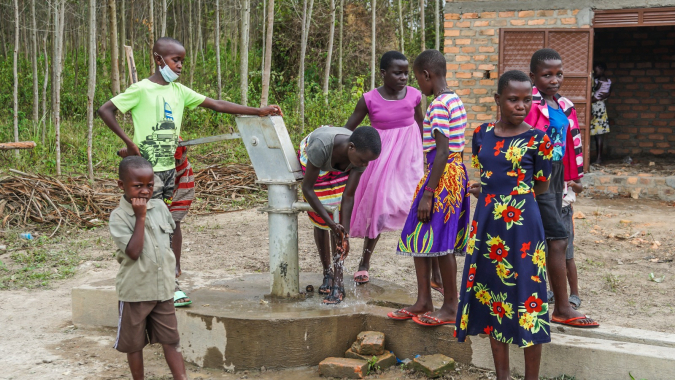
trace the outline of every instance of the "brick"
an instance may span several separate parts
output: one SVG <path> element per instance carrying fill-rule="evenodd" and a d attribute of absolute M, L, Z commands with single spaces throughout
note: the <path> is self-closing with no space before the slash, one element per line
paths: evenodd
<path fill-rule="evenodd" d="M 480 20 L 478 21 L 474 21 L 473 26 L 474 27 L 485 27 L 490 25 L 490 21 L 484 20 Z"/>
<path fill-rule="evenodd" d="M 463 89 L 459 89 L 455 90 L 456 94 L 460 96 L 467 95 L 469 95 L 471 90 L 467 88 Z"/>
<path fill-rule="evenodd" d="M 652 140 L 664 140 L 664 136 L 660 134 L 651 134 L 647 137 Z"/>
<path fill-rule="evenodd" d="M 445 32 L 445 36 L 448 37 L 456 37 L 460 35 L 460 30 L 456 29 L 452 29 L 450 30 L 446 30 Z"/>
<path fill-rule="evenodd" d="M 476 48 L 472 46 L 465 46 L 461 48 L 461 50 L 463 53 L 467 53 L 469 54 L 474 53 L 476 52 Z"/>
<path fill-rule="evenodd" d="M 374 331 L 363 331 L 358 334 L 356 340 L 352 345 L 351 349 L 362 355 L 382 355 L 384 352 L 384 345 L 385 337 L 383 333 Z"/>
<path fill-rule="evenodd" d="M 559 20 L 557 19 L 548 19 L 547 21 L 547 25 L 555 25 L 557 24 Z"/>
<path fill-rule="evenodd" d="M 493 21 L 492 25 L 496 27 L 502 27 L 507 26 L 507 20 L 499 19 L 501 20 L 497 20 Z"/>
<path fill-rule="evenodd" d="M 630 177 L 628 178 L 627 179 L 627 184 L 637 184 L 638 180 L 638 178 L 636 177 Z"/>
<path fill-rule="evenodd" d="M 480 31 L 480 35 L 494 36 L 495 34 L 495 29 L 485 29 Z"/>
<path fill-rule="evenodd" d="M 390 367 L 396 365 L 397 361 L 395 356 L 390 352 L 385 352 L 384 354 L 376 356 L 376 360 L 373 366 L 379 370 L 385 370 Z M 350 348 L 345 353 L 345 358 L 356 359 L 368 361 L 372 360 L 373 356 L 361 355 L 355 352 Z"/>
<path fill-rule="evenodd" d="M 461 81 L 461 85 L 464 86 L 475 86 L 476 82 L 476 80 L 472 79 L 468 79 L 470 80 L 465 80 Z"/>
<path fill-rule="evenodd" d="M 463 62 L 470 61 L 471 59 L 471 57 L 469 56 L 462 55 L 458 55 L 454 57 L 457 62 Z"/>
<path fill-rule="evenodd" d="M 495 85 L 495 81 L 490 79 L 484 79 L 479 82 L 480 85 L 493 86 Z"/>
<path fill-rule="evenodd" d="M 456 54 L 460 52 L 460 51 L 459 47 L 444 47 L 444 52 L 447 53 L 452 54 Z"/>
<path fill-rule="evenodd" d="M 577 23 L 577 22 L 576 18 L 572 18 L 574 17 L 570 18 L 563 18 L 561 19 L 561 23 L 564 25 L 572 25 Z"/>
<path fill-rule="evenodd" d="M 506 12 L 499 12 L 499 16 L 500 18 L 504 18 L 515 17 L 515 12 L 513 11 L 510 11 Z"/>
<path fill-rule="evenodd" d="M 535 17 L 533 16 L 535 15 L 534 11 L 519 11 L 518 13 L 518 17 L 521 18 Z"/>
<path fill-rule="evenodd" d="M 497 16 L 496 12 L 482 12 L 481 14 L 481 18 L 486 19 L 491 19 L 496 17 Z"/>
<path fill-rule="evenodd" d="M 447 85 L 450 87 L 458 87 L 459 85 L 459 81 L 453 80 L 449 81 L 447 81 Z"/>
<path fill-rule="evenodd" d="M 456 39 L 455 42 L 458 45 L 467 45 L 471 44 L 471 39 Z"/>
<path fill-rule="evenodd" d="M 319 372 L 321 376 L 328 377 L 343 378 L 360 379 L 364 378 L 367 373 L 368 367 L 368 362 L 364 360 L 348 358 L 342 358 L 330 357 L 319 363 Z"/>
<path fill-rule="evenodd" d="M 536 12 L 536 16 L 539 17 L 550 17 L 554 15 L 554 11 L 552 10 L 541 10 Z"/>
<path fill-rule="evenodd" d="M 446 63 L 446 69 L 449 70 L 457 70 L 459 68 L 459 64 Z"/>
<path fill-rule="evenodd" d="M 462 16 L 463 19 L 475 19 L 479 18 L 479 17 L 478 13 L 463 13 Z"/>
<path fill-rule="evenodd" d="M 472 70 L 476 69 L 476 65 L 472 63 L 465 63 L 460 65 L 460 69 L 465 70 Z"/>
<path fill-rule="evenodd" d="M 483 46 L 479 47 L 479 52 L 484 53 L 491 53 L 495 52 L 495 48 L 491 46 Z"/>
<path fill-rule="evenodd" d="M 456 25 L 457 27 L 462 28 L 467 28 L 471 27 L 471 22 L 467 21 L 463 21 L 461 22 L 457 22 Z"/>
<path fill-rule="evenodd" d="M 412 366 L 416 371 L 424 373 L 428 378 L 437 378 L 442 376 L 450 371 L 454 371 L 455 363 L 453 359 L 441 354 L 436 354 L 434 355 L 423 355 L 416 358 L 412 361 Z"/>
<path fill-rule="evenodd" d="M 487 111 L 487 107 L 483 106 L 472 106 L 471 109 L 472 111 L 477 112 L 485 112 Z"/>
<path fill-rule="evenodd" d="M 533 20 L 529 20 L 527 24 L 527 25 L 534 26 L 539 25 L 543 25 L 547 22 L 546 21 L 545 19 L 537 19 Z"/>
<path fill-rule="evenodd" d="M 651 149 L 650 148 L 649 153 L 655 155 L 660 155 L 665 153 L 666 152 L 662 149 Z"/>
<path fill-rule="evenodd" d="M 488 57 L 485 55 L 477 55 L 473 56 L 473 58 L 475 61 L 483 61 Z"/>
<path fill-rule="evenodd" d="M 454 26 L 454 22 L 450 21 L 445 21 L 444 24 L 444 28 L 452 28 Z"/>
<path fill-rule="evenodd" d="M 482 78 L 484 76 L 484 72 L 478 71 L 476 71 L 472 73 L 472 76 L 476 78 Z"/>
<path fill-rule="evenodd" d="M 445 15 L 445 19 L 454 20 L 459 20 L 461 19 L 461 15 L 457 13 L 446 13 Z"/>
<path fill-rule="evenodd" d="M 556 14 L 558 16 L 569 15 L 570 13 L 570 11 L 568 10 L 558 10 Z"/>
<path fill-rule="evenodd" d="M 488 90 L 483 88 L 477 88 L 473 90 L 474 94 L 479 95 L 484 95 L 488 93 Z"/>
<path fill-rule="evenodd" d="M 489 114 L 477 114 L 477 119 L 480 120 L 484 121 L 491 120 L 493 119 L 493 115 Z"/>
<path fill-rule="evenodd" d="M 495 69 L 495 66 L 491 64 L 483 64 L 478 66 L 478 68 L 481 70 L 488 70 L 490 71 Z"/>
<path fill-rule="evenodd" d="M 510 20 L 510 24 L 514 26 L 524 26 L 526 23 L 526 21 L 524 20 Z"/>
<path fill-rule="evenodd" d="M 460 34 L 462 35 L 460 36 L 475 36 L 477 32 L 476 30 L 470 29 L 468 30 L 462 30 Z"/>
<path fill-rule="evenodd" d="M 458 78 L 463 79 L 467 79 L 471 78 L 471 73 L 467 72 L 459 72 L 454 75 Z"/>

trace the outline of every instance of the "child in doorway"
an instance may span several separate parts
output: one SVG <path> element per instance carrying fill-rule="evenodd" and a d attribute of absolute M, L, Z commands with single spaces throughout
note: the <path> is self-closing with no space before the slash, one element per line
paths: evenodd
<path fill-rule="evenodd" d="M 110 232 L 117 247 L 117 260 L 121 264 L 116 279 L 116 290 L 119 303 L 118 333 L 114 346 L 118 351 L 126 353 L 133 379 L 144 379 L 143 355 L 142 350 L 149 343 L 162 343 L 166 361 L 170 368 L 174 379 L 187 379 L 183 358 L 179 348 L 179 336 L 173 300 L 176 259 L 171 249 L 169 236 L 173 231 L 175 224 L 169 211 L 160 199 L 152 199 L 155 175 L 151 163 L 139 156 L 131 156 L 123 159 L 120 164 L 118 186 L 124 191 L 119 207 L 112 211 L 109 221 Z"/>
<path fill-rule="evenodd" d="M 327 294 L 323 301 L 326 304 L 338 304 L 345 298 L 345 292 L 343 282 L 343 262 L 349 250 L 348 238 L 350 231 L 350 225 L 354 204 L 354 196 L 361 177 L 368 163 L 378 158 L 381 151 L 381 141 L 378 133 L 373 127 L 359 127 L 353 132 L 347 128 L 322 126 L 311 133 L 301 141 L 298 155 L 304 175 L 302 186 L 303 196 L 315 212 L 308 212 L 310 220 L 314 225 L 314 236 L 323 268 L 324 280 L 319 289 L 320 294 Z M 323 206 L 340 206 L 340 220 L 336 222 Z M 345 245 L 338 250 L 336 246 L 337 240 L 343 240 Z M 334 254 L 334 265 L 331 269 L 331 247 Z M 328 237 L 331 230 L 333 235 Z"/>
<path fill-rule="evenodd" d="M 465 252 L 470 208 L 470 200 L 467 194 L 467 172 L 462 160 L 464 145 L 464 134 L 467 117 L 463 104 L 458 95 L 449 89 L 446 82 L 446 59 L 438 50 L 426 50 L 415 59 L 413 67 L 416 79 L 423 94 L 435 96 L 427 110 L 423 125 L 423 149 L 426 154 L 427 169 L 425 175 L 418 183 L 410 210 L 401 234 L 397 254 L 414 257 L 418 289 L 418 296 L 415 304 L 389 313 L 387 317 L 397 320 L 413 319 L 416 323 L 426 326 L 437 326 L 445 324 L 454 324 L 457 313 L 456 261 L 455 256 Z M 444 291 L 444 304 L 438 311 L 434 311 L 429 278 L 431 259 L 438 258 Z"/>
<path fill-rule="evenodd" d="M 281 109 L 276 105 L 260 108 L 247 107 L 220 100 L 210 99 L 174 81 L 180 77 L 186 52 L 182 44 L 173 38 L 163 37 L 154 42 L 153 51 L 156 68 L 155 73 L 146 79 L 132 85 L 123 93 L 116 96 L 99 108 L 98 113 L 103 121 L 126 145 L 126 152 L 119 155 L 135 155 L 144 157 L 152 164 L 155 175 L 155 184 L 152 198 L 163 200 L 167 206 L 171 205 L 175 187 L 176 175 L 176 166 L 175 155 L 180 133 L 184 109 L 192 109 L 199 106 L 223 113 L 265 116 L 281 114 Z M 116 120 L 116 114 L 118 110 L 123 113 L 131 110 L 134 127 L 133 140 L 128 137 Z M 176 300 L 185 302 L 190 301 L 180 289 L 176 289 Z M 176 274 L 180 275 L 180 257 L 177 255 Z"/>
<path fill-rule="evenodd" d="M 565 184 L 565 189 L 562 204 L 562 218 L 568 233 L 568 244 L 566 252 L 566 270 L 568 281 L 570 288 L 570 295 L 568 301 L 576 311 L 581 305 L 581 300 L 579 296 L 578 281 L 578 277 L 577 270 L 574 258 L 574 224 L 573 215 L 574 213 L 572 204 L 576 201 L 576 194 L 583 192 L 583 187 L 578 179 L 577 180 L 569 181 Z"/>
<path fill-rule="evenodd" d="M 505 73 L 500 77 L 495 101 L 500 111 L 499 121 L 482 125 L 475 129 L 472 142 L 472 161 L 475 168 L 480 170 L 480 183 L 472 184 L 470 192 L 478 198 L 470 233 L 460 291 L 460 301 L 456 327 L 458 340 L 463 343 L 468 335 L 488 334 L 498 380 L 510 379 L 509 344 L 516 344 L 525 350 L 525 380 L 538 380 L 542 344 L 551 341 L 548 308 L 546 301 L 546 279 L 545 235 L 540 213 L 534 197 L 546 191 L 551 170 L 552 145 L 545 132 L 533 128 L 524 121 L 532 104 L 532 85 L 527 75 L 515 70 Z"/>
<path fill-rule="evenodd" d="M 369 280 L 370 259 L 381 233 L 387 231 L 399 230 L 403 227 L 409 210 L 408 206 L 418 181 L 424 174 L 423 163 L 421 133 L 424 116 L 421 106 L 421 93 L 413 87 L 407 86 L 409 69 L 408 60 L 401 52 L 390 51 L 381 56 L 380 69 L 383 85 L 364 94 L 357 104 L 345 127 L 353 131 L 368 114 L 372 126 L 378 130 L 382 143 L 382 152 L 377 160 L 371 162 L 363 174 L 355 195 L 354 208 L 351 224 L 351 237 L 364 237 L 363 254 L 357 271 L 354 275 L 354 279 L 357 284 L 366 284 Z M 434 271 L 432 271 L 432 287 L 442 292 L 438 261 L 434 260 Z"/>
<path fill-rule="evenodd" d="M 601 155 L 603 147 L 603 135 L 610 133 L 609 119 L 605 102 L 610 97 L 612 83 L 610 79 L 605 76 L 606 64 L 602 62 L 599 62 L 594 65 L 594 81 L 592 97 L 591 99 L 592 103 L 590 130 L 590 134 L 595 137 L 597 156 L 595 163 L 600 165 L 602 162 Z"/>
<path fill-rule="evenodd" d="M 586 328 L 600 326 L 597 322 L 574 310 L 568 301 L 565 257 L 568 240 L 568 234 L 562 219 L 562 201 L 565 181 L 580 179 L 583 175 L 583 159 L 581 138 L 576 111 L 572 102 L 558 94 L 564 78 L 562 58 L 554 49 L 540 49 L 533 54 L 530 64 L 530 78 L 535 87 L 532 91 L 532 106 L 525 120 L 526 123 L 546 133 L 553 144 L 552 173 L 547 191 L 536 196 L 544 228 L 548 250 L 547 260 L 550 284 L 554 297 L 555 306 L 552 315 L 551 322 L 576 327 Z"/>

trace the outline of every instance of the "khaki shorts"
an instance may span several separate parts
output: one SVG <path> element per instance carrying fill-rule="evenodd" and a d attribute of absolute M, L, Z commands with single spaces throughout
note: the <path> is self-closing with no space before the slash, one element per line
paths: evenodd
<path fill-rule="evenodd" d="M 179 334 L 177 328 L 177 322 L 173 298 L 166 301 L 155 301 L 129 302 L 119 301 L 119 311 L 118 332 L 114 348 L 121 352 L 130 353 L 141 351 L 149 343 L 156 343 L 174 345 L 178 344 L 180 340 Z"/>

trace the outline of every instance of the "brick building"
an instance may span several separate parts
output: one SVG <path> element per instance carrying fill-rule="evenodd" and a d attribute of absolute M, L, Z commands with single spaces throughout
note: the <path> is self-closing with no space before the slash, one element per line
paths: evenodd
<path fill-rule="evenodd" d="M 484 122 L 494 120 L 497 112 L 493 99 L 499 74 L 515 68 L 529 73 L 529 61 L 533 52 L 541 48 L 548 47 L 556 49 L 563 58 L 566 79 L 560 92 L 575 102 L 584 136 L 586 165 L 591 147 L 587 124 L 590 118 L 590 103 L 592 62 L 604 61 L 608 66 L 607 75 L 614 83 L 612 95 L 607 103 L 611 126 L 605 148 L 611 156 L 634 155 L 675 155 L 675 13 L 675 0 L 580 0 L 558 1 L 532 0 L 528 1 L 446 0 L 444 23 L 445 36 L 444 51 L 448 64 L 448 84 L 457 90 L 467 109 L 470 125 L 466 135 L 471 136 L 473 128 Z"/>

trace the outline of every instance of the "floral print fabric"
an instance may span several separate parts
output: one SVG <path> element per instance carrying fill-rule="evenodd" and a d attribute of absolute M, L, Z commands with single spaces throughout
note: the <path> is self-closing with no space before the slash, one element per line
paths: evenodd
<path fill-rule="evenodd" d="M 546 300 L 546 270 L 545 237 L 540 214 L 532 189 L 536 180 L 547 181 L 550 175 L 553 146 L 549 138 L 543 131 L 533 129 L 513 137 L 499 137 L 494 134 L 494 124 L 484 124 L 474 131 L 472 164 L 480 170 L 481 192 L 470 228 L 462 281 L 458 286 L 460 290 L 460 300 L 457 318 L 457 336 L 460 342 L 465 341 L 467 335 L 488 334 L 499 342 L 516 344 L 523 347 L 550 342 L 548 307 Z"/>

